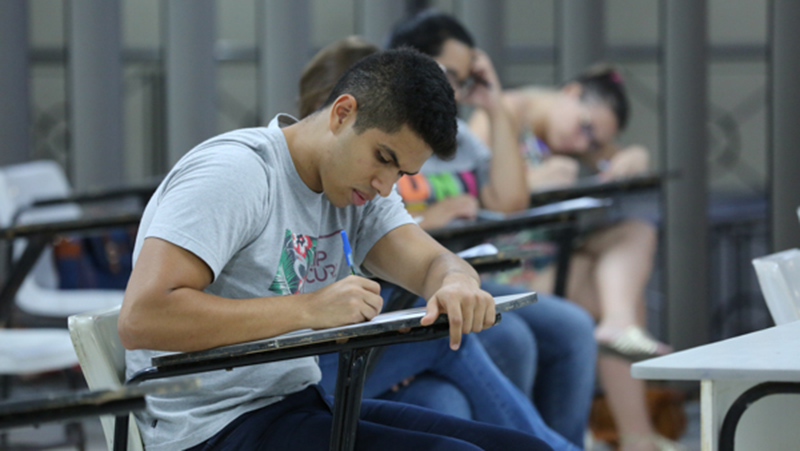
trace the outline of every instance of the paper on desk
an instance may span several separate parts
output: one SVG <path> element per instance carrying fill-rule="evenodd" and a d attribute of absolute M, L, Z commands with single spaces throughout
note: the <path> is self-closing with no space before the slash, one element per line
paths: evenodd
<path fill-rule="evenodd" d="M 492 244 L 487 243 L 483 244 L 469 248 L 457 253 L 458 256 L 462 258 L 469 258 L 485 256 L 494 255 L 498 254 L 498 249 Z"/>

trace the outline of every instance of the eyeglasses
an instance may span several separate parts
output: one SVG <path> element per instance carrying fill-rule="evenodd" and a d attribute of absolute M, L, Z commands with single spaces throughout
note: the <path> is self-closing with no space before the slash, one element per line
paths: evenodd
<path fill-rule="evenodd" d="M 467 77 L 460 80 L 456 71 L 441 64 L 440 65 L 452 87 L 455 93 L 457 98 L 469 95 L 474 88 L 476 83 L 478 82 L 472 73 Z"/>

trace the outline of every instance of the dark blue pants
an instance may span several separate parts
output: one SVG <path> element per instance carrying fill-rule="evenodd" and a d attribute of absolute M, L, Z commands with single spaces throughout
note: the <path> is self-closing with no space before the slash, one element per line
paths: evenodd
<path fill-rule="evenodd" d="M 419 407 L 386 401 L 363 400 L 357 438 L 356 450 L 404 451 L 409 450 L 547 450 L 552 449 L 535 437 L 509 429 L 452 417 Z M 311 450 L 328 451 L 332 417 L 329 397 L 324 398 L 317 386 L 312 386 L 277 403 L 243 415 L 235 420 L 206 442 L 195 447 L 191 451 L 210 450 Z"/>

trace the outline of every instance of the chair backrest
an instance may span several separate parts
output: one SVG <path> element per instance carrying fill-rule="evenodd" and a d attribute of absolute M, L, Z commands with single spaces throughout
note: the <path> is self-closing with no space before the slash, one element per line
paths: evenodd
<path fill-rule="evenodd" d="M 67 203 L 30 209 L 31 204 L 37 200 L 64 197 L 72 192 L 63 170 L 58 163 L 48 160 L 41 160 L 0 167 L 0 228 L 13 225 L 63 221 L 80 218 L 83 212 L 77 204 Z M 47 246 L 16 294 L 16 305 L 26 312 L 33 315 L 63 318 L 74 313 L 98 309 L 120 304 L 122 299 L 122 292 L 118 290 L 59 290 L 58 276 L 52 255 L 52 248 Z M 25 248 L 25 241 L 20 239 L 15 241 L 14 254 L 18 257 Z"/>
<path fill-rule="evenodd" d="M 774 322 L 779 325 L 794 321 L 800 320 L 800 249 L 791 249 L 752 260 L 754 265 L 761 289 Z"/>
<path fill-rule="evenodd" d="M 125 379 L 125 350 L 120 341 L 117 331 L 117 323 L 120 306 L 107 309 L 83 314 L 73 315 L 68 318 L 68 327 L 76 353 L 89 388 L 93 390 L 102 389 L 111 389 L 121 386 Z M 138 427 L 132 415 L 129 416 L 129 425 L 128 450 L 138 451 L 143 449 Z M 113 416 L 100 417 L 104 433 L 109 449 L 112 449 L 114 433 Z"/>
<path fill-rule="evenodd" d="M 3 176 L 5 186 L 0 195 L 0 226 L 6 227 L 16 225 L 60 221 L 80 218 L 81 208 L 75 204 L 63 204 L 29 210 L 30 205 L 35 201 L 40 199 L 64 197 L 70 194 L 71 190 L 63 170 L 56 162 L 48 160 L 35 161 L 5 166 L 0 169 Z M 52 258 L 52 249 L 47 247 L 31 272 L 38 285 L 47 288 L 57 288 L 58 281 Z M 15 257 L 19 256 L 25 247 L 24 240 L 17 240 L 14 249 Z"/>

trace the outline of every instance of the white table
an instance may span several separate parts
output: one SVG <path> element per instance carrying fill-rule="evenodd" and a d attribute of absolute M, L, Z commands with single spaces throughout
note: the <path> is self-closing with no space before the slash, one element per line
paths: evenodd
<path fill-rule="evenodd" d="M 701 380 L 701 442 L 703 450 L 726 449 L 735 436 L 737 449 L 800 449 L 800 395 L 800 360 L 800 321 L 794 322 L 636 363 L 632 367 L 632 377 L 643 379 L 674 380 Z M 742 426 L 736 435 L 737 415 L 767 394 L 779 394 L 760 402 L 748 411 L 747 427 Z M 730 416 L 724 430 L 728 437 L 720 441 L 720 435 L 726 415 Z"/>

